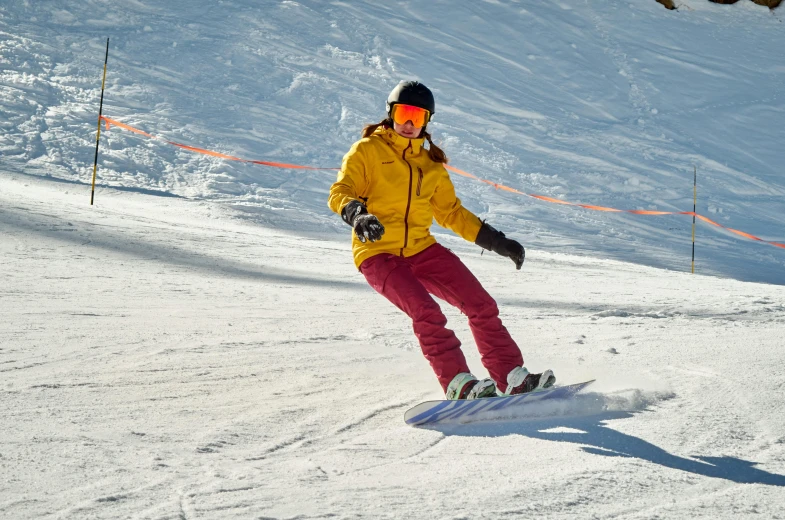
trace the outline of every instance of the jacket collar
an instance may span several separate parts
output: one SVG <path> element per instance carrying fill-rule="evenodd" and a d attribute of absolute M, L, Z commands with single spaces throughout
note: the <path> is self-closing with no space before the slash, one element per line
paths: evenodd
<path fill-rule="evenodd" d="M 401 153 L 411 145 L 411 155 L 418 155 L 423 146 L 424 138 L 422 137 L 414 139 L 410 139 L 402 136 L 396 132 L 393 128 L 388 128 L 381 125 L 374 133 L 375 135 L 379 135 L 387 144 L 400 153 Z"/>

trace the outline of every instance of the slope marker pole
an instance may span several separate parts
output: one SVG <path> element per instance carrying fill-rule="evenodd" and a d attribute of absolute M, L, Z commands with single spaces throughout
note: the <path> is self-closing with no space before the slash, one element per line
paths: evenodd
<path fill-rule="evenodd" d="M 695 271 L 695 238 L 696 216 L 697 194 L 697 169 L 694 165 L 694 203 L 693 212 L 692 235 L 692 275 Z"/>
<path fill-rule="evenodd" d="M 92 180 L 92 184 L 90 205 L 93 205 L 94 201 L 95 188 L 97 172 L 97 163 L 99 150 L 100 134 L 103 100 L 104 96 L 105 82 L 108 58 L 109 42 L 109 38 L 107 38 L 106 46 L 106 50 L 101 89 L 101 94 L 98 119 L 94 165 Z"/>

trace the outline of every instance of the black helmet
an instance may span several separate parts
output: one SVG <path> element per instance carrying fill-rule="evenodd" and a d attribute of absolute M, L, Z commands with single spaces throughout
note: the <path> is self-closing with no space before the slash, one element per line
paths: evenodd
<path fill-rule="evenodd" d="M 392 106 L 396 104 L 404 104 L 419 107 L 428 110 L 432 116 L 435 111 L 435 101 L 432 93 L 426 86 L 419 82 L 415 81 L 401 81 L 391 92 L 388 97 L 386 105 L 387 107 L 387 114 L 390 115 Z"/>

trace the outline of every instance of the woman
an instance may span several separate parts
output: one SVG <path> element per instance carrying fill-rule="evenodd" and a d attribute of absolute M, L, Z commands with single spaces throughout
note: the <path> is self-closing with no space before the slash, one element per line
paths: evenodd
<path fill-rule="evenodd" d="M 551 370 L 535 375 L 525 368 L 520 350 L 500 320 L 496 303 L 456 255 L 436 242 L 429 229 L 433 220 L 479 246 L 512 259 L 519 270 L 526 256 L 523 247 L 486 223 L 461 205 L 444 165 L 447 161 L 444 152 L 433 143 L 425 127 L 436 110 L 431 90 L 416 81 L 401 81 L 387 99 L 387 117 L 380 123 L 366 126 L 360 139 L 344 157 L 341 170 L 330 191 L 328 206 L 354 229 L 353 242 L 354 262 L 371 286 L 409 316 L 424 355 L 431 365 L 448 399 L 473 399 L 492 396 L 517 394 L 551 386 L 556 380 Z M 446 301 L 466 314 L 482 360 L 492 379 L 479 380 L 471 374 L 455 334 L 446 327 L 447 320 L 431 294 Z M 430 144 L 428 149 L 422 148 L 425 140 Z"/>

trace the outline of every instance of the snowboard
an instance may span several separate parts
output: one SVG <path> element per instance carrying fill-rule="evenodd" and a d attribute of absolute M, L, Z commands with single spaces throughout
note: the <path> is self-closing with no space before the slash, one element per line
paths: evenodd
<path fill-rule="evenodd" d="M 550 400 L 566 399 L 571 397 L 595 381 L 595 380 L 563 386 L 556 386 L 538 391 L 510 396 L 493 397 L 471 400 L 437 400 L 420 403 L 407 411 L 404 416 L 405 423 L 414 426 L 429 425 L 447 421 L 452 422 L 471 422 L 472 417 L 484 412 L 496 412 L 506 410 L 511 411 L 522 408 L 529 404 Z"/>

